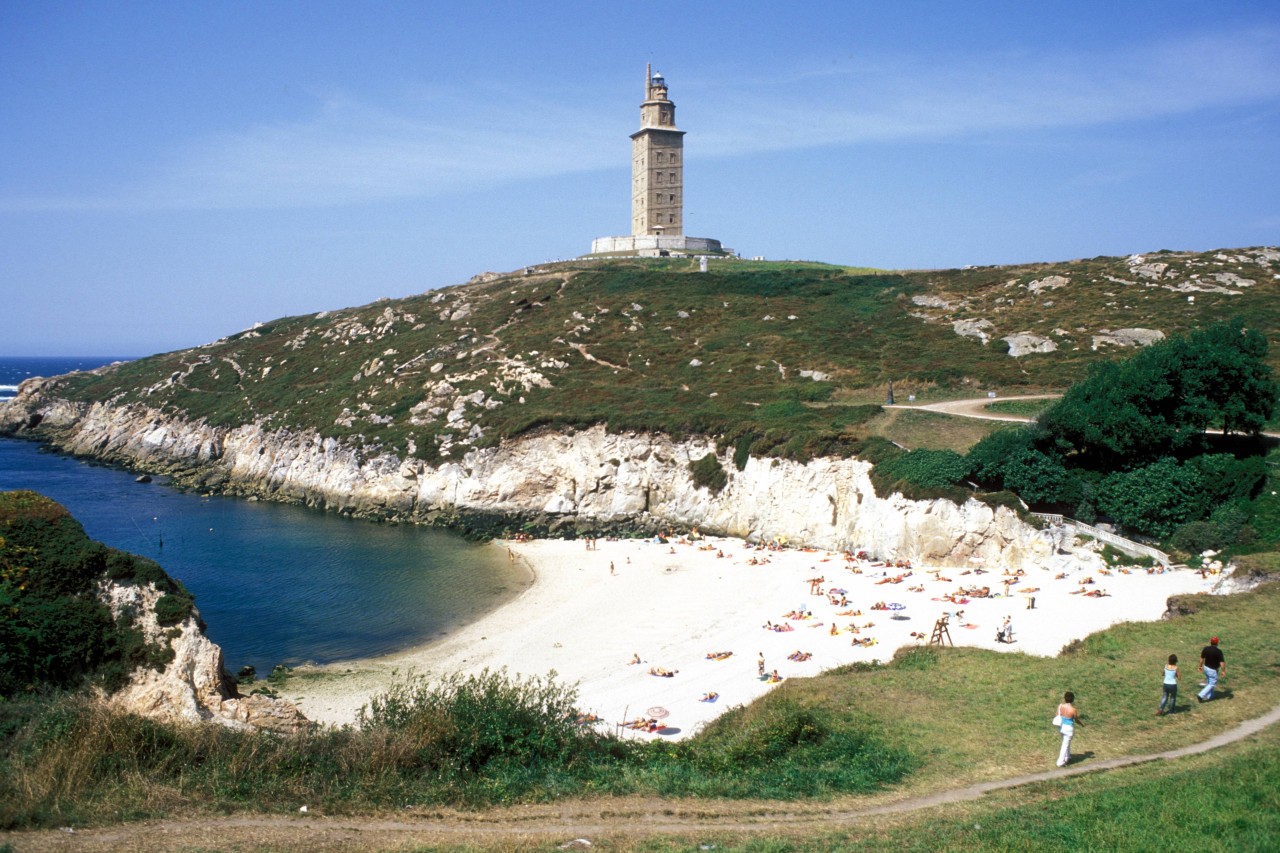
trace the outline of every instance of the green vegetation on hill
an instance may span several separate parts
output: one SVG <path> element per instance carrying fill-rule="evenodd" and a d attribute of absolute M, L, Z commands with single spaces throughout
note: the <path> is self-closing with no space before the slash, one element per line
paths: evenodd
<path fill-rule="evenodd" d="M 1028 503 L 1067 514 L 1090 524 L 1101 514 L 1130 531 L 1167 540 L 1171 546 L 1188 554 L 1225 548 L 1266 548 L 1280 546 L 1280 528 L 1271 517 L 1277 512 L 1271 470 L 1280 457 L 1257 435 L 1273 416 L 1280 390 L 1269 363 L 1267 338 L 1235 319 L 1159 342 L 1122 361 L 1100 363 L 1028 426 L 994 431 L 974 444 L 964 457 L 950 450 L 886 451 L 871 474 L 878 491 L 896 490 L 913 497 L 963 495 L 958 488 L 968 477 L 987 489 L 1011 491 Z"/>
<path fill-rule="evenodd" d="M 1130 530 L 1164 539 L 1189 553 L 1251 543 L 1258 537 L 1250 521 L 1273 502 L 1261 493 L 1269 476 L 1265 444 L 1256 437 L 1273 415 L 1280 392 L 1269 363 L 1266 337 L 1237 318 L 1155 344 L 1126 360 L 1095 365 L 1085 380 L 1073 386 L 1029 428 L 993 433 L 969 450 L 970 472 L 979 482 L 1011 489 L 1030 502 L 1051 506 L 1088 522 L 1101 513 Z M 1217 436 L 1206 431 L 1213 427 L 1232 434 Z"/>
<path fill-rule="evenodd" d="M 151 560 L 121 552 L 89 540 L 80 524 L 62 506 L 32 491 L 0 492 L 0 699 L 48 689 L 76 688 L 92 680 L 109 690 L 121 687 L 134 668 L 148 665 L 161 669 L 173 657 L 170 648 L 147 643 L 128 615 L 117 619 L 95 593 L 102 580 L 152 582 L 165 593 L 156 604 L 162 624 L 175 624 L 190 615 L 193 604 L 190 594 Z"/>
<path fill-rule="evenodd" d="M 159 355 L 66 381 L 60 392 L 74 399 L 143 404 L 226 427 L 258 421 L 268 428 L 309 430 L 350 441 L 370 454 L 383 449 L 436 462 L 541 427 L 607 426 L 612 430 L 653 429 L 675 435 L 714 435 L 746 454 L 795 457 L 852 452 L 875 431 L 868 425 L 890 379 L 900 393 L 932 394 L 1064 387 L 1084 377 L 1088 365 L 1133 351 L 1106 342 L 1112 330 L 1144 327 L 1170 335 L 1239 314 L 1267 335 L 1280 329 L 1280 252 L 1269 248 L 946 271 L 880 272 L 813 264 L 716 261 L 705 275 L 688 261 L 640 259 L 567 263 L 506 275 L 485 275 L 464 286 L 317 315 L 282 318 L 196 349 Z M 1030 333 L 1056 344 L 1056 351 L 1011 357 L 1002 337 Z"/>

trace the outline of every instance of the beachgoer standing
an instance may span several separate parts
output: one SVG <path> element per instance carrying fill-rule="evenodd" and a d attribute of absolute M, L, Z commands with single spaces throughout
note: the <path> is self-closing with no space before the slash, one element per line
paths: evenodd
<path fill-rule="evenodd" d="M 1175 710 L 1179 675 L 1177 664 L 1177 654 L 1171 654 L 1163 671 L 1162 695 L 1157 715 L 1162 716 L 1167 713 L 1171 713 Z"/>
<path fill-rule="evenodd" d="M 1202 649 L 1199 667 L 1206 677 L 1206 684 L 1203 690 L 1197 695 L 1198 701 L 1203 702 L 1213 699 L 1216 685 L 1219 678 L 1225 675 L 1225 660 L 1222 652 L 1218 645 L 1219 637 L 1212 637 L 1209 645 Z"/>
<path fill-rule="evenodd" d="M 1070 760 L 1070 748 L 1076 725 L 1078 721 L 1078 712 L 1074 705 L 1074 693 L 1068 690 L 1064 695 L 1064 701 L 1058 706 L 1057 715 L 1061 718 L 1060 729 L 1062 740 L 1060 752 L 1057 762 L 1057 767 L 1064 767 Z"/>
<path fill-rule="evenodd" d="M 766 664 L 764 656 L 761 651 L 758 655 L 757 667 L 758 665 L 758 676 L 763 678 L 766 674 Z"/>

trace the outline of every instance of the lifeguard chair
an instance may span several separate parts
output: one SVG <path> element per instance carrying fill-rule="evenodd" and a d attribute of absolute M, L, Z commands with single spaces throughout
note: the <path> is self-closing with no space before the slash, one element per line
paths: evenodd
<path fill-rule="evenodd" d="M 949 624 L 949 614 L 945 613 L 940 616 L 936 622 L 929 640 L 928 645 L 954 645 L 949 633 L 948 622 Z"/>

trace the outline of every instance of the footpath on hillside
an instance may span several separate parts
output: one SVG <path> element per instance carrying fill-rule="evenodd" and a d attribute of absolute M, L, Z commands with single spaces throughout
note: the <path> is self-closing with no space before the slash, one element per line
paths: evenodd
<path fill-rule="evenodd" d="M 970 785 L 887 804 L 857 808 L 829 808 L 805 801 L 777 803 L 765 810 L 757 802 L 736 811 L 732 804 L 633 799 L 584 801 L 473 812 L 455 812 L 444 809 L 406 810 L 404 818 L 259 815 L 183 818 L 89 828 L 0 833 L 0 842 L 24 853 L 51 851 L 236 850 L 339 850 L 402 849 L 414 845 L 548 844 L 550 848 L 586 850 L 595 845 L 589 840 L 620 836 L 679 835 L 707 831 L 760 835 L 803 827 L 811 831 L 837 829 L 881 816 L 976 800 L 991 792 L 1161 760 L 1171 760 L 1207 752 L 1245 739 L 1280 721 L 1280 707 L 1200 743 L 1157 753 L 1116 758 Z"/>

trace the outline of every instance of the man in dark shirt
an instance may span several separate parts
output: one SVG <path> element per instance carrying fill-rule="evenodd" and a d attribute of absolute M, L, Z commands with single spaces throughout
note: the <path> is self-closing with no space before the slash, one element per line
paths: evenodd
<path fill-rule="evenodd" d="M 1211 700 L 1214 695 L 1214 689 L 1219 678 L 1225 674 L 1225 663 L 1224 656 L 1218 645 L 1219 637 L 1212 637 L 1209 645 L 1202 649 L 1199 668 L 1205 674 L 1207 684 L 1197 697 L 1200 702 Z"/>

